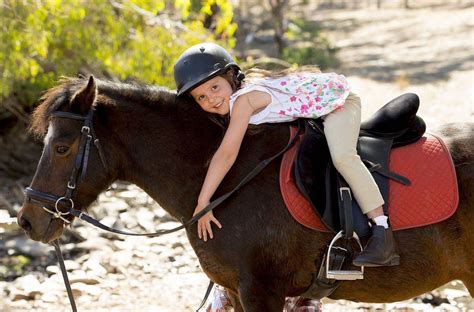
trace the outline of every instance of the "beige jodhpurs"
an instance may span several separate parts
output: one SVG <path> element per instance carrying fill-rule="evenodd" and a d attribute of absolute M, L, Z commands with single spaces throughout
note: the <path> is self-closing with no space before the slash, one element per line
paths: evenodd
<path fill-rule="evenodd" d="M 334 111 L 323 117 L 324 122 L 324 130 L 333 163 L 335 167 L 347 182 L 351 188 L 352 193 L 361 208 L 362 212 L 365 214 L 376 208 L 380 207 L 384 202 L 378 187 L 370 173 L 359 157 L 356 148 L 361 122 L 361 100 L 357 95 L 351 92 L 346 100 L 344 106 Z"/>

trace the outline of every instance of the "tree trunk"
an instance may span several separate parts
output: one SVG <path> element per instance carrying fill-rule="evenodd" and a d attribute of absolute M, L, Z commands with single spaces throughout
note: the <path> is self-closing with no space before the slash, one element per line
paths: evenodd
<path fill-rule="evenodd" d="M 279 57 L 281 56 L 286 45 L 284 34 L 286 30 L 286 21 L 285 17 L 284 12 L 288 4 L 288 0 L 268 0 L 272 16 L 272 20 L 274 27 L 275 32 L 274 36 L 277 47 Z"/>

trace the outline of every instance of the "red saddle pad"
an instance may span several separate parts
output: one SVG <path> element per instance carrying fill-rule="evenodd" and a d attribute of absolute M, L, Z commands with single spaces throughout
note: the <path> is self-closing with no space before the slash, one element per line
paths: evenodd
<path fill-rule="evenodd" d="M 455 170 L 449 151 L 439 137 L 427 133 L 418 141 L 409 145 L 393 149 L 390 156 L 390 170 L 408 178 L 412 182 L 409 187 L 389 179 L 389 202 L 388 211 L 392 228 L 398 230 L 412 228 L 440 222 L 450 217 L 458 207 L 458 188 Z M 283 157 L 280 170 L 280 185 L 282 196 L 291 215 L 300 223 L 309 228 L 320 231 L 329 232 L 314 211 L 309 203 L 299 191 L 294 182 L 293 165 L 299 143 L 299 139 L 293 147 L 286 152 Z M 295 128 L 291 126 L 291 138 L 295 132 Z"/>

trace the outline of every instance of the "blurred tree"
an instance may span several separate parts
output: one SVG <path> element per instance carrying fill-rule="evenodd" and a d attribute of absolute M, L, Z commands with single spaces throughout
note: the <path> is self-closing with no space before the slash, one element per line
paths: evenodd
<path fill-rule="evenodd" d="M 234 47 L 233 35 L 237 27 L 232 21 L 232 7 L 231 0 L 98 0 L 45 0 L 29 1 L 2 0 L 0 4 L 1 31 L 0 36 L 0 121 L 8 115 L 21 116 L 21 110 L 8 104 L 13 96 L 20 105 L 31 105 L 38 97 L 40 92 L 50 87 L 60 75 L 93 74 L 119 80 L 138 79 L 143 82 L 174 87 L 172 74 L 174 61 L 180 53 L 190 45 L 203 41 L 217 41 L 227 47 Z M 204 28 L 204 22 L 209 15 L 215 13 L 212 32 Z"/>
<path fill-rule="evenodd" d="M 285 14 L 287 9 L 288 4 L 288 0 L 267 0 L 270 7 L 270 11 L 272 15 L 272 20 L 274 31 L 274 36 L 278 51 L 278 55 L 281 56 L 286 45 L 285 36 L 284 36 L 287 29 L 287 22 Z"/>

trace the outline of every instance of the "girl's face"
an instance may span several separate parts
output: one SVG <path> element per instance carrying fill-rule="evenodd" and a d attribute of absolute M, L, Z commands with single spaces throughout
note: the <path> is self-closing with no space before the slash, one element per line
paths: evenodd
<path fill-rule="evenodd" d="M 204 111 L 221 115 L 226 115 L 230 112 L 229 99 L 233 92 L 232 87 L 226 79 L 220 76 L 217 76 L 213 78 L 202 84 L 190 91 L 191 95 Z"/>

